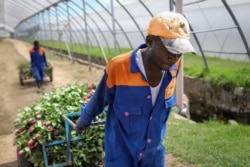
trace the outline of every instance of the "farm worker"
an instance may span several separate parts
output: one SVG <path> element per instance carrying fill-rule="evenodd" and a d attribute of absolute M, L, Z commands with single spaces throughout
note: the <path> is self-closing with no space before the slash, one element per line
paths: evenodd
<path fill-rule="evenodd" d="M 37 92 L 40 93 L 42 90 L 43 79 L 45 70 L 45 66 L 47 66 L 47 64 L 45 52 L 44 48 L 40 47 L 39 43 L 38 41 L 34 41 L 33 44 L 34 45 L 32 49 L 30 51 L 31 66 L 33 71 L 36 82 L 38 88 Z"/>
<path fill-rule="evenodd" d="M 182 15 L 175 12 L 162 12 L 153 17 L 150 21 L 147 30 L 147 34 L 145 42 L 131 52 L 125 53 L 115 57 L 110 60 L 105 69 L 104 74 L 94 94 L 86 106 L 82 108 L 80 118 L 76 124 L 76 132 L 79 133 L 87 128 L 95 117 L 103 111 L 104 107 L 108 105 L 107 116 L 105 126 L 105 137 L 104 141 L 105 159 L 105 167 L 164 167 L 165 149 L 163 143 L 166 128 L 166 124 L 172 107 L 175 103 L 175 93 L 176 79 L 181 63 L 180 57 L 187 52 L 196 53 L 189 40 L 189 26 L 188 22 Z"/>

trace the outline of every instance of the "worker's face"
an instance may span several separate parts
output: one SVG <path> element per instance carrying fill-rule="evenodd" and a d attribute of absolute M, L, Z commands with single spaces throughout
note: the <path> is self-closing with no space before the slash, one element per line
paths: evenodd
<path fill-rule="evenodd" d="M 151 36 L 148 38 L 153 38 L 150 40 L 151 44 L 150 43 L 151 51 L 151 58 L 153 62 L 156 66 L 162 70 L 169 70 L 171 66 L 173 66 L 182 55 L 183 54 L 173 54 L 167 50 L 167 49 L 163 44 L 160 38 L 155 36 Z"/>
<path fill-rule="evenodd" d="M 34 41 L 33 45 L 34 43 L 34 48 L 37 49 L 39 48 L 39 43 L 37 41 Z"/>

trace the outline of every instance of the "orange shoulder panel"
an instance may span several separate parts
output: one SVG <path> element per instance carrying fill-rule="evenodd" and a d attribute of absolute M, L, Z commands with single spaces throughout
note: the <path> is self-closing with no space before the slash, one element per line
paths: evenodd
<path fill-rule="evenodd" d="M 165 90 L 165 99 L 167 99 L 173 95 L 175 91 L 176 82 L 176 78 L 172 78 L 172 79 Z"/>
<path fill-rule="evenodd" d="M 107 82 L 107 86 L 110 88 L 114 86 L 148 86 L 148 83 L 144 80 L 143 80 L 140 72 L 135 73 L 131 73 L 130 70 L 130 61 L 132 52 L 127 52 L 129 53 L 122 54 L 111 59 L 106 68 L 107 76 L 108 74 Z"/>
<path fill-rule="evenodd" d="M 40 47 L 39 50 L 39 54 L 42 55 L 46 52 L 45 51 L 44 48 Z"/>
<path fill-rule="evenodd" d="M 165 99 L 167 99 L 173 95 L 175 91 L 176 83 L 176 77 L 177 73 L 181 66 L 181 59 L 179 59 L 175 64 L 177 68 L 177 70 L 171 70 L 170 72 L 172 76 L 173 77 L 165 90 Z"/>
<path fill-rule="evenodd" d="M 177 62 L 175 64 L 178 70 L 181 68 L 181 62 L 182 62 L 180 57 L 178 61 L 177 59 Z"/>
<path fill-rule="evenodd" d="M 33 49 L 30 49 L 29 53 L 31 54 L 35 51 Z"/>
<path fill-rule="evenodd" d="M 181 59 L 179 59 L 175 64 L 175 65 L 177 69 L 178 70 L 170 70 L 170 72 L 172 76 L 173 77 L 177 75 L 177 73 L 181 67 Z"/>

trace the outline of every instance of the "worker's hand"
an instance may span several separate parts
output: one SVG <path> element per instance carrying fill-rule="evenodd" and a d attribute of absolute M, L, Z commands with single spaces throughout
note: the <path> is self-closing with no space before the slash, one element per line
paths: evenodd
<path fill-rule="evenodd" d="M 83 131 L 87 129 L 90 125 L 88 124 L 84 124 L 79 118 L 76 124 L 76 133 L 79 134 Z"/>

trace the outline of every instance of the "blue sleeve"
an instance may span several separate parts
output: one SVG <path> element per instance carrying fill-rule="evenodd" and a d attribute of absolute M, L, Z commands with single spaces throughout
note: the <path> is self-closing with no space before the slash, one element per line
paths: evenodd
<path fill-rule="evenodd" d="M 44 56 L 44 61 L 45 65 L 47 65 L 46 54 L 44 52 L 43 58 Z"/>
<path fill-rule="evenodd" d="M 30 53 L 31 66 L 32 67 L 33 66 L 33 62 L 34 62 L 32 54 Z"/>
<path fill-rule="evenodd" d="M 111 91 L 106 85 L 107 74 L 105 73 L 102 78 L 95 92 L 90 100 L 85 107 L 81 110 L 81 114 L 80 118 L 83 123 L 87 124 L 91 124 L 92 120 L 98 115 L 102 113 L 104 109 L 110 102 L 111 97 L 110 95 L 112 94 Z"/>

